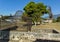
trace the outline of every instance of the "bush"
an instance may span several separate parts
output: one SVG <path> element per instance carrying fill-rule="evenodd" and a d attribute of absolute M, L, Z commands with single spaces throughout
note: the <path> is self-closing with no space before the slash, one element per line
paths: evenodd
<path fill-rule="evenodd" d="M 57 22 L 56 21 L 56 19 L 53 19 L 53 23 Z"/>
<path fill-rule="evenodd" d="M 60 17 L 57 17 L 57 22 L 60 22 Z"/>

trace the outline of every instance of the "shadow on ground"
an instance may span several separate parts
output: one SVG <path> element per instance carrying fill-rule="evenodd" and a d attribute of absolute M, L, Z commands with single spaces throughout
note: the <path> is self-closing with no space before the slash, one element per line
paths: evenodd
<path fill-rule="evenodd" d="M 37 39 L 37 40 L 33 42 L 60 42 L 60 41 L 48 40 Z"/>

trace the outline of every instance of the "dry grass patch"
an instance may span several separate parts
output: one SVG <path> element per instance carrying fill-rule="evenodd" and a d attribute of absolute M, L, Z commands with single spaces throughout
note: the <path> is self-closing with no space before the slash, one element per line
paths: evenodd
<path fill-rule="evenodd" d="M 49 23 L 45 24 L 43 26 L 43 24 L 35 26 L 32 26 L 32 28 L 42 28 L 40 29 L 44 28 L 42 29 L 48 29 L 49 28 L 54 29 L 54 28 L 60 31 L 60 23 Z"/>

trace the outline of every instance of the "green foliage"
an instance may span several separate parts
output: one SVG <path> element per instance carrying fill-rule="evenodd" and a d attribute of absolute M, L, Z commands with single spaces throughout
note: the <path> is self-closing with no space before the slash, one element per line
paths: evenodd
<path fill-rule="evenodd" d="M 26 20 L 28 16 L 28 14 L 24 12 L 22 15 L 22 21 L 26 21 Z"/>
<path fill-rule="evenodd" d="M 53 23 L 56 23 L 56 19 L 53 19 Z"/>
<path fill-rule="evenodd" d="M 57 17 L 57 22 L 60 22 L 60 17 Z"/>
<path fill-rule="evenodd" d="M 27 12 L 28 17 L 31 17 L 32 19 L 32 21 L 37 21 L 35 22 L 40 21 L 41 21 L 41 16 L 45 14 L 46 13 L 48 13 L 47 6 L 42 3 L 39 3 L 32 2 L 28 3 L 24 8 L 26 14 Z"/>
<path fill-rule="evenodd" d="M 31 2 L 27 4 L 24 8 L 25 11 L 30 17 L 32 13 L 33 14 L 35 10 L 35 6 L 36 7 L 34 2 Z"/>
<path fill-rule="evenodd" d="M 2 20 L 9 19 L 11 17 L 9 16 L 2 16 L 1 20 L 2 18 Z"/>

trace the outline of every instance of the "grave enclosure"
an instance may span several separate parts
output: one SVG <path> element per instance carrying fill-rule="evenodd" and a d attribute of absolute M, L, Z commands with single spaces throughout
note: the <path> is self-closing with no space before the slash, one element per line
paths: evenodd
<path fill-rule="evenodd" d="M 8 42 L 24 42 L 22 41 L 29 42 L 27 41 L 32 42 L 38 42 L 36 41 L 40 42 L 38 41 L 45 42 L 49 42 L 47 41 L 52 42 L 60 42 L 60 33 L 56 31 L 55 30 L 55 33 L 53 29 L 32 29 L 31 32 L 26 32 L 14 31 L 0 31 L 0 40 L 4 41 L 2 40 L 8 40 Z M 37 30 L 37 31 L 36 32 L 36 30 Z"/>

